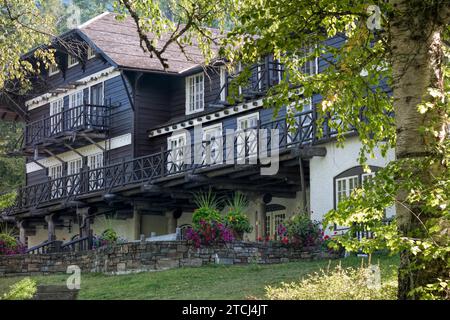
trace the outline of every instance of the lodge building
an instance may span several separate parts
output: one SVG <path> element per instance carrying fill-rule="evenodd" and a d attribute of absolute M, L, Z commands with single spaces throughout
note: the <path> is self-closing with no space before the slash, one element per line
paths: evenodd
<path fill-rule="evenodd" d="M 322 100 L 319 94 L 304 102 L 303 109 L 296 112 L 294 126 L 285 119 L 290 110 L 288 105 L 275 113 L 273 109 L 263 107 L 263 97 L 269 88 L 278 83 L 283 75 L 283 66 L 269 56 L 252 66 L 248 85 L 239 87 L 239 98 L 230 103 L 230 84 L 236 76 L 219 63 L 204 67 L 201 52 L 195 45 L 187 47 L 194 61 L 188 61 L 177 47 L 171 46 L 167 53 L 169 68 L 165 71 L 157 58 L 151 58 L 141 50 L 134 22 L 130 19 L 119 22 L 112 13 L 105 13 L 62 35 L 66 41 L 80 44 L 79 55 L 75 56 L 55 44 L 57 64 L 42 72 L 40 78 L 35 80 L 32 92 L 16 101 L 21 107 L 26 130 L 19 152 L 26 157 L 26 184 L 18 190 L 16 203 L 2 212 L 2 219 L 18 225 L 22 239 L 30 248 L 56 240 L 66 243 L 84 239 L 105 229 L 105 223 L 109 223 L 127 240 L 137 240 L 142 235 L 165 235 L 190 226 L 195 205 L 192 201 L 192 193 L 210 189 L 225 196 L 239 190 L 251 200 L 247 215 L 254 226 L 253 232 L 244 236 L 249 240 L 275 233 L 276 226 L 291 215 L 302 212 L 309 214 L 313 220 L 319 220 L 345 196 L 394 158 L 392 149 L 384 159 L 380 153 L 368 161 L 373 173 L 365 174 L 357 159 L 361 144 L 356 133 L 349 131 L 344 148 L 337 148 L 334 131 L 324 122 L 323 135 L 318 135 L 316 106 Z M 305 66 L 305 72 L 316 73 L 326 68 L 326 60 L 319 58 Z M 264 144 L 269 154 L 277 154 L 278 159 L 266 164 L 257 155 Z M 262 174 L 270 165 L 276 165 L 278 169 L 275 175 Z M 337 46 L 345 39 L 337 37 L 327 40 Z M 1 105 L 0 110 L 11 113 L 8 105 Z M 271 128 L 278 131 L 277 139 L 271 137 Z M 264 132 L 268 132 L 268 139 L 260 142 Z"/>

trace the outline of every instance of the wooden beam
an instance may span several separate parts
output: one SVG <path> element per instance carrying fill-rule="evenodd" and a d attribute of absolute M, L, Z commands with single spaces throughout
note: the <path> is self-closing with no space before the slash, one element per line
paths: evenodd
<path fill-rule="evenodd" d="M 74 152 L 80 156 L 80 157 L 84 158 L 85 156 L 68 144 L 66 143 L 64 143 L 64 146 L 68 148 L 70 150 Z"/>
<path fill-rule="evenodd" d="M 48 149 L 44 149 L 44 153 L 45 152 L 59 161 L 63 164 L 66 162 L 59 157 L 53 153 L 49 150 Z"/>
<path fill-rule="evenodd" d="M 303 159 L 310 159 L 317 156 L 320 157 L 325 157 L 327 153 L 327 149 L 324 147 L 312 147 L 306 146 L 308 147 L 302 147 L 298 149 L 294 149 L 291 151 L 292 155 L 297 156 L 298 156 Z"/>

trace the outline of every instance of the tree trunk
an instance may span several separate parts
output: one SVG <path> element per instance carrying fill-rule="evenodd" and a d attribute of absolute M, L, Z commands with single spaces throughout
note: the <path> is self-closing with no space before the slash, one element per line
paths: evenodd
<path fill-rule="evenodd" d="M 436 21 L 436 14 L 420 8 L 423 3 L 415 0 L 390 0 L 395 11 L 391 21 L 390 30 L 393 73 L 393 92 L 397 134 L 396 159 L 419 159 L 430 155 L 431 147 L 436 143 L 435 139 L 444 139 L 446 132 L 445 110 L 434 109 L 423 114 L 418 112 L 418 105 L 425 101 L 435 101 L 428 93 L 428 89 L 433 88 L 444 94 L 444 80 L 442 66 L 443 59 L 442 38 L 443 25 Z M 419 297 L 409 294 L 411 290 L 428 283 L 434 283 L 438 277 L 448 278 L 445 262 L 441 264 L 435 260 L 430 263 L 422 260 L 420 256 L 415 256 L 408 252 L 402 252 L 399 270 L 399 299 L 415 299 Z M 427 234 L 421 223 L 432 215 L 428 212 L 424 212 L 418 208 L 403 204 L 408 190 L 402 190 L 397 196 L 396 212 L 399 230 L 405 237 L 426 238 Z M 421 128 L 433 126 L 439 132 L 441 136 L 432 138 L 420 131 Z M 429 181 L 432 176 L 431 170 L 446 170 L 441 167 L 418 173 L 423 182 Z M 420 262 L 426 268 L 418 270 L 411 270 L 411 265 L 415 262 Z M 421 221 L 416 217 L 420 215 Z"/>

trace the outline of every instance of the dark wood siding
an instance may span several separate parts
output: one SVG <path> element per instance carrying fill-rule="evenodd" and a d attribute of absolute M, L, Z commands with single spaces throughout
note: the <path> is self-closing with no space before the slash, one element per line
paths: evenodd
<path fill-rule="evenodd" d="M 47 172 L 48 171 L 43 169 L 34 172 L 28 173 L 26 178 L 27 182 L 27 185 L 31 185 L 40 183 L 44 182 L 48 180 Z"/>
<path fill-rule="evenodd" d="M 171 113 L 169 102 L 171 91 L 171 84 L 175 78 L 162 75 L 153 74 L 155 75 L 145 75 L 139 80 L 136 91 L 135 102 L 136 113 L 135 130 L 135 156 L 140 156 L 150 154 L 156 151 L 155 146 L 151 144 L 148 135 L 148 129 L 166 122 L 170 119 Z M 159 151 L 159 145 L 157 149 Z"/>
<path fill-rule="evenodd" d="M 111 117 L 110 130 L 110 137 L 113 137 L 121 135 L 132 132 L 133 112 L 130 101 L 124 81 L 124 80 L 121 76 L 117 76 L 104 82 L 104 86 L 105 98 L 108 104 L 110 103 L 113 108 Z"/>
<path fill-rule="evenodd" d="M 46 81 L 49 89 L 60 87 L 66 84 L 68 84 L 98 72 L 111 66 L 105 59 L 100 56 L 95 56 L 97 57 L 87 60 L 84 66 L 80 63 L 70 68 L 65 70 L 65 74 L 60 69 L 60 72 L 52 76 L 47 76 Z M 44 94 L 45 92 L 36 94 Z M 65 67 L 67 68 L 67 64 Z"/>

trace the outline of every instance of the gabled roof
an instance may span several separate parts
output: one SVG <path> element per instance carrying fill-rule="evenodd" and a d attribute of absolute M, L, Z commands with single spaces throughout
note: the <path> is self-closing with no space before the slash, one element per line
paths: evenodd
<path fill-rule="evenodd" d="M 163 57 L 168 59 L 169 68 L 165 71 L 160 61 L 156 57 L 151 58 L 149 53 L 144 53 L 140 45 L 140 40 L 134 20 L 130 16 L 121 21 L 117 21 L 114 13 L 107 12 L 100 15 L 79 26 L 78 30 L 83 34 L 101 51 L 119 67 L 146 71 L 163 72 L 178 74 L 199 66 L 204 63 L 204 58 L 200 50 L 193 40 L 193 44 L 185 47 L 185 51 L 192 61 L 188 60 L 175 42 L 171 44 L 163 55 Z M 168 34 L 160 40 L 158 47 L 163 46 L 168 38 Z"/>

